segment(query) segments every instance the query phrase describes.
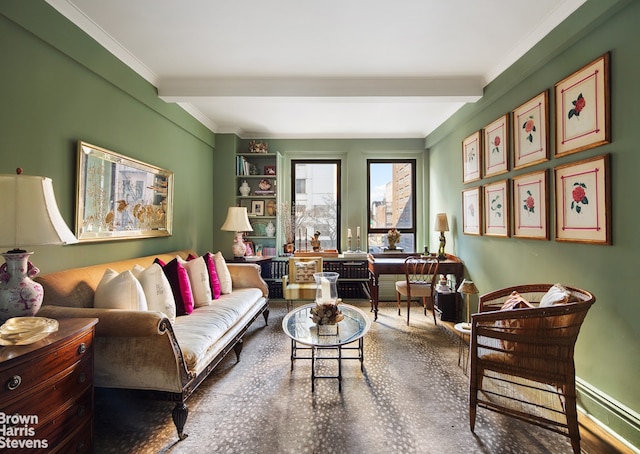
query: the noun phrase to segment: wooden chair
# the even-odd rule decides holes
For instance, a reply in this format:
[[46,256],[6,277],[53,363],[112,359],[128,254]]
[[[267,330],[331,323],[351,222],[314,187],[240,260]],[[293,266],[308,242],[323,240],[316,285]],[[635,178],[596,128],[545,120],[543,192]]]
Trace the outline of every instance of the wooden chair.
[[435,281],[437,276],[439,263],[437,259],[415,256],[406,257],[405,264],[405,279],[401,281],[397,281],[395,285],[397,296],[398,315],[401,315],[401,294],[407,297],[407,325],[409,325],[410,311],[410,306],[412,298],[421,298],[425,316],[427,312],[427,300],[431,300],[431,308],[433,312],[434,322],[437,326],[436,314],[434,302],[434,295]]
[[[574,454],[580,454],[580,439],[577,417],[575,379],[574,348],[581,325],[595,299],[591,293],[581,289],[565,286],[571,295],[572,302],[545,307],[535,307],[545,293],[551,288],[552,284],[532,284],[505,288],[480,296],[479,313],[473,314],[470,341],[470,394],[469,405],[470,427],[474,432],[477,407],[498,412],[567,436],[570,440]],[[535,306],[530,308],[499,310],[514,290]]]
[[293,300],[315,300],[316,292],[316,284],[312,273],[323,271],[323,261],[322,257],[290,257],[289,262],[289,274],[282,277],[282,282],[283,296],[287,302],[287,311],[293,309]]

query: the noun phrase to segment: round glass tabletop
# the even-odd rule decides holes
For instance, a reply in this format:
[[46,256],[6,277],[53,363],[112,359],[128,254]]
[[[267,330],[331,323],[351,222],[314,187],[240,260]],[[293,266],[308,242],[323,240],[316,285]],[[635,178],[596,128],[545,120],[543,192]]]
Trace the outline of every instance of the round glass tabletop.
[[365,313],[358,308],[347,304],[340,304],[339,308],[344,316],[343,320],[334,325],[317,325],[312,321],[310,309],[314,307],[316,303],[310,303],[295,309],[288,313],[283,320],[282,324],[284,332],[293,340],[302,344],[317,347],[328,347],[344,345],[355,341],[363,337],[371,327],[371,322]]

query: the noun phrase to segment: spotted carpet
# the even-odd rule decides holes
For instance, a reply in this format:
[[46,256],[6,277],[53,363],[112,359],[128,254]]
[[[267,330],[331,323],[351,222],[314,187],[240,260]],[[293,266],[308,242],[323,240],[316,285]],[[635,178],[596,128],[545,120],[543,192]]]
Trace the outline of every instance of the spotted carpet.
[[[364,453],[519,453],[528,454],[572,452],[567,438],[491,412],[479,410],[474,434],[470,432],[468,422],[468,378],[458,363],[458,338],[441,325],[435,326],[431,316],[425,317],[417,306],[412,309],[411,326],[406,326],[406,316],[399,317],[392,303],[382,303],[378,319],[364,339],[365,359],[362,373],[358,361],[344,361],[342,392],[338,392],[337,380],[317,380],[315,392],[311,393],[310,360],[297,360],[291,371],[289,340],[282,330],[281,323],[286,311],[284,304],[272,303],[268,327],[260,317],[248,331],[240,363],[231,353],[189,399],[189,417],[184,431],[190,436],[179,443],[170,415],[173,404],[137,398],[125,391],[96,389],[95,431],[95,453],[321,453],[325,454]],[[322,361],[321,366],[330,374],[336,361]]]

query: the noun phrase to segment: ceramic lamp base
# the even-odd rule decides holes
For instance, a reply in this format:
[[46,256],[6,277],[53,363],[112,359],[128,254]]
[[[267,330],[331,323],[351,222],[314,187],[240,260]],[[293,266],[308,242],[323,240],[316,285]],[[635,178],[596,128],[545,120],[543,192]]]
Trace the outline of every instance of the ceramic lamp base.
[[44,294],[43,288],[40,284],[35,282],[30,278],[38,274],[39,270],[30,264],[28,259],[32,252],[11,252],[2,254],[6,263],[0,267],[0,323],[12,317],[33,316],[37,313],[41,306]]
[[243,239],[243,232],[236,232],[236,235],[234,239],[234,243],[232,247],[232,251],[233,255],[237,258],[245,256],[246,252],[246,246]]

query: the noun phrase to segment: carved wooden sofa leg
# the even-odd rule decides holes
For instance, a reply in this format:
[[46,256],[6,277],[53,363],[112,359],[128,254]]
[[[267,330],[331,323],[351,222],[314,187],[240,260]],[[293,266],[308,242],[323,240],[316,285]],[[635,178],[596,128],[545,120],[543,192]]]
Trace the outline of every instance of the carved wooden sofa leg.
[[269,308],[268,308],[263,311],[263,316],[265,321],[265,325],[269,325],[268,324]]
[[243,348],[243,339],[239,339],[235,345],[234,344],[233,349],[235,353],[237,362],[241,361],[240,360],[240,355]]
[[172,412],[172,418],[177,430],[178,434],[179,440],[183,440],[189,435],[183,433],[184,426],[185,426],[188,415],[188,408],[185,402],[178,402],[174,408]]

